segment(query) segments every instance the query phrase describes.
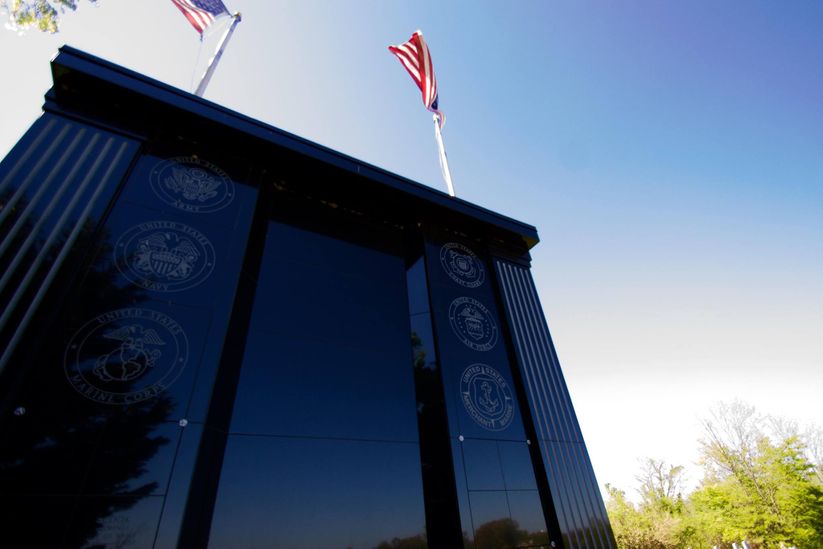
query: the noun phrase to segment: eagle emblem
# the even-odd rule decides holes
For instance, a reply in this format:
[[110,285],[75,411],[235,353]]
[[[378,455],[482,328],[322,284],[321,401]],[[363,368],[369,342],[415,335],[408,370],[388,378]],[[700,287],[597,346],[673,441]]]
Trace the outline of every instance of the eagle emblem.
[[156,232],[139,241],[133,263],[134,268],[144,274],[172,280],[184,280],[190,276],[194,266],[201,254],[199,249],[192,241],[173,232]]
[[212,176],[202,169],[194,167],[190,168],[179,167],[177,168],[172,168],[172,176],[165,178],[165,185],[172,191],[182,194],[186,200],[195,200],[199,202],[204,202],[214,197],[218,194],[217,190],[221,184],[220,180]]
[[235,190],[234,184],[230,177],[219,167],[195,156],[170,158],[159,163],[151,172],[151,188],[162,201],[175,208],[191,213],[213,213],[226,207],[232,202]]

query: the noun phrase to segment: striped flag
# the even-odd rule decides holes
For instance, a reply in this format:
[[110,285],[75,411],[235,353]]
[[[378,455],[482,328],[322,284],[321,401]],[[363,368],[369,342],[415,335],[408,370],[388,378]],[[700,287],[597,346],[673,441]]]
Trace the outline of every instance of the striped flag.
[[231,15],[221,0],[171,0],[185,16],[192,25],[201,35],[216,18],[221,15]]
[[423,38],[421,30],[417,30],[406,43],[388,47],[389,51],[396,56],[415,82],[421,91],[423,103],[428,110],[438,115],[440,127],[445,123],[445,117],[438,109],[438,94],[436,80],[429,50]]

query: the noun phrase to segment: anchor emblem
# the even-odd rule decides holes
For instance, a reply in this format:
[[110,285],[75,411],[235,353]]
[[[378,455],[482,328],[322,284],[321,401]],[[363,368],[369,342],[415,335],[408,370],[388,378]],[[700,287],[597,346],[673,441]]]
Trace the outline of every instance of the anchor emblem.
[[500,400],[495,398],[492,394],[493,387],[486,381],[481,383],[480,387],[482,394],[479,396],[478,403],[487,413],[494,413],[500,407]]
[[491,431],[500,431],[506,429],[512,422],[514,415],[513,398],[508,384],[498,371],[490,366],[481,363],[477,363],[466,368],[461,376],[460,385],[461,399],[466,411],[473,421],[482,428]]

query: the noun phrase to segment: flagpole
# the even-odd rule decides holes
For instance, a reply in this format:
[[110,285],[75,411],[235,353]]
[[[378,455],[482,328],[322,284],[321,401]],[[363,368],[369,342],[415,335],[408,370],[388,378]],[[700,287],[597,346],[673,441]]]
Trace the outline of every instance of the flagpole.
[[207,68],[195,92],[195,95],[202,97],[221,58],[226,45],[231,37],[237,25],[241,20],[241,13],[235,12],[232,16],[233,21],[229,28],[225,31],[221,39],[215,54],[209,61]]
[[439,159],[442,175],[447,185],[449,194],[451,197],[455,197],[455,194],[447,158],[442,137],[440,126],[440,115],[436,114],[433,114],[434,127],[436,140],[438,145],[439,153]]

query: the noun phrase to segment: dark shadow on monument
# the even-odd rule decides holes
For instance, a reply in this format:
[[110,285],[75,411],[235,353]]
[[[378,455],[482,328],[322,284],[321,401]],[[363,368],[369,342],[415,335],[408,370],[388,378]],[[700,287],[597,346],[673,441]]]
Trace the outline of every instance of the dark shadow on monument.
[[[92,223],[86,224],[53,286],[39,308],[0,381],[0,395],[16,395],[2,403],[0,450],[0,527],[4,547],[98,547],[129,544],[134,538],[125,531],[101,544],[94,542],[107,518],[132,508],[145,498],[164,491],[160,476],[152,472],[152,463],[162,448],[170,444],[168,421],[175,403],[167,393],[125,405],[105,404],[82,395],[70,383],[64,364],[67,348],[79,324],[104,312],[136,306],[147,298],[139,287],[115,285],[117,274],[113,266],[94,263],[84,274],[82,284],[77,283],[76,269],[97,247],[97,259],[112,254],[108,235],[95,233]],[[99,382],[98,386],[113,393],[127,393],[150,367],[151,352],[146,350],[140,337],[111,337],[119,329],[128,331],[128,325],[112,326],[110,330],[99,330],[85,337],[76,353],[81,368]],[[68,235],[64,234],[48,251],[42,269],[50,267]],[[27,254],[44,248],[40,240]],[[2,257],[0,265],[8,265],[9,257]]]

